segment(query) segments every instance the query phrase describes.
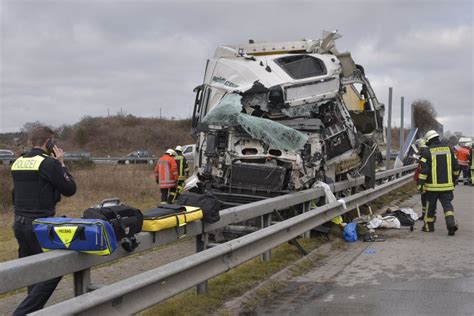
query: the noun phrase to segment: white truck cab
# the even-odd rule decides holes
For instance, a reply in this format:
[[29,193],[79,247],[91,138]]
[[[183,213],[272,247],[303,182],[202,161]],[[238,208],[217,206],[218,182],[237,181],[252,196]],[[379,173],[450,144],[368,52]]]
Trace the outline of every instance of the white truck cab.
[[213,58],[207,61],[203,84],[195,89],[196,97],[193,115],[193,135],[196,140],[196,156],[194,172],[202,188],[238,203],[257,197],[268,197],[313,187],[318,181],[333,182],[362,174],[373,175],[375,168],[373,163],[378,143],[382,138],[384,105],[379,103],[361,66],[355,64],[350,53],[340,53],[336,50],[334,40],[340,36],[335,32],[323,32],[321,39],[276,43],[255,43],[219,46]]

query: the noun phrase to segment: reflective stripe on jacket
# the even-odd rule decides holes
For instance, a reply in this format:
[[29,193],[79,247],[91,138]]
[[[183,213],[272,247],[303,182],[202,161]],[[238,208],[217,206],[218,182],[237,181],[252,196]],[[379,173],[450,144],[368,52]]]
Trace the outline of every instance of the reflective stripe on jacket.
[[449,147],[438,141],[429,146],[427,149],[422,151],[420,160],[421,166],[418,183],[420,185],[424,185],[425,191],[449,191],[454,189],[454,184],[459,174],[459,165],[452,151]]
[[178,179],[181,180],[185,180],[186,178],[186,173],[189,171],[186,159],[183,155],[177,155],[175,158],[177,164],[178,170]]
[[155,176],[159,181],[159,185],[160,189],[163,188],[171,188],[175,187],[178,179],[178,173],[177,164],[175,160],[171,155],[165,154],[159,160],[154,170],[155,172]]

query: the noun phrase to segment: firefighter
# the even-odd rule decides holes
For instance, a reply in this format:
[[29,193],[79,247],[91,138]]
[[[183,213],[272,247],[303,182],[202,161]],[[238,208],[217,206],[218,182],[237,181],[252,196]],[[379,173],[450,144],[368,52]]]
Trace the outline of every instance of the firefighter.
[[[415,172],[414,179],[415,183],[417,183],[419,179],[419,175],[421,167],[421,163],[420,160],[421,156],[421,151],[426,149],[427,148],[425,139],[421,138],[415,142],[415,144],[419,150],[419,154],[417,156],[418,161],[418,165],[416,170]],[[417,219],[421,221],[425,218],[426,213],[426,209],[427,203],[426,196],[425,192],[420,192],[421,202],[422,208],[421,206],[422,211],[422,215]]]
[[174,158],[176,152],[172,149],[168,149],[165,153],[159,160],[155,167],[154,171],[155,173],[156,183],[159,183],[159,187],[161,192],[161,204],[171,204],[175,199],[176,193],[176,189],[178,178],[178,171],[177,164]]
[[459,166],[450,147],[440,141],[438,132],[431,130],[426,133],[425,138],[427,142],[427,148],[421,151],[421,156],[420,160],[421,166],[418,182],[418,189],[420,193],[425,193],[428,204],[428,208],[424,220],[424,225],[422,230],[426,232],[433,232],[436,219],[436,205],[438,200],[441,202],[444,212],[448,235],[453,236],[458,228],[454,215],[454,209],[452,204],[454,187],[459,173]]
[[188,174],[189,174],[189,168],[186,159],[183,154],[183,149],[181,146],[177,146],[175,149],[176,154],[175,159],[177,164],[178,170],[178,179],[176,193],[176,199],[182,191],[183,189],[184,183]]
[[[32,223],[34,219],[54,216],[56,204],[60,201],[61,195],[68,196],[74,195],[76,191],[76,183],[64,164],[64,152],[53,143],[54,132],[46,126],[40,126],[33,129],[30,135],[30,141],[33,147],[14,162],[11,168],[11,172],[13,179],[13,201],[15,214],[13,228],[19,247],[18,253],[20,258],[42,253],[42,249],[35,236]],[[14,311],[13,315],[24,315],[42,309],[54,291],[61,278],[59,277],[32,285],[28,287],[27,296]],[[36,274],[42,271],[35,271]]]
[[472,143],[467,143],[466,146],[470,151],[468,163],[469,170],[470,174],[470,185],[473,186],[474,184],[474,159],[473,154],[474,156],[474,150],[472,146]]
[[457,157],[460,168],[462,172],[464,185],[470,184],[469,183],[469,168],[468,164],[470,151],[467,147],[467,144],[463,144],[457,151]]

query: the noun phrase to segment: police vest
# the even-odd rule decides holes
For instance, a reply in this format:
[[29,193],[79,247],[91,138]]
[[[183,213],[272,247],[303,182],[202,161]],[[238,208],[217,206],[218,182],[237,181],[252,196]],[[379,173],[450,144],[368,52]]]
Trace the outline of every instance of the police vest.
[[41,204],[41,196],[44,185],[41,181],[39,168],[47,156],[37,155],[32,157],[20,157],[12,165],[11,169],[14,185],[14,203],[15,209],[20,211],[21,215],[25,215],[23,211],[30,213],[29,211],[45,209],[45,205]]

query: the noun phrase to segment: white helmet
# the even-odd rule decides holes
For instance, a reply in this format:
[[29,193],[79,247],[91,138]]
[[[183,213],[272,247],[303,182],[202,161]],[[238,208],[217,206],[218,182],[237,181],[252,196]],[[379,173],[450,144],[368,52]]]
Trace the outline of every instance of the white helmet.
[[465,146],[466,147],[468,148],[472,148],[472,143],[466,143]]
[[176,154],[176,152],[172,149],[167,149],[165,153],[171,155],[171,156],[175,156]]
[[439,135],[435,130],[431,130],[426,133],[424,139],[425,137],[426,141],[430,141],[432,139],[436,137],[439,137]]
[[178,145],[177,147],[176,145],[175,151],[179,151],[182,152],[183,151],[183,147]]

